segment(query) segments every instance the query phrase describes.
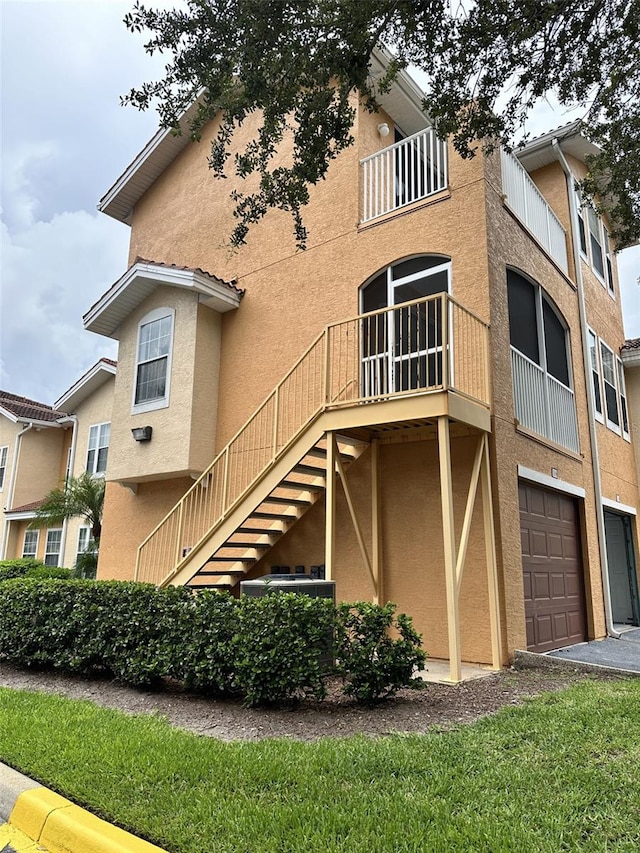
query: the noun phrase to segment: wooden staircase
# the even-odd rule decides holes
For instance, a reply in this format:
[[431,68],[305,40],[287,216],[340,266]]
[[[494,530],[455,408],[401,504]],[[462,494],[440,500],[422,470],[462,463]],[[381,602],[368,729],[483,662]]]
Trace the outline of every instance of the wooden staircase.
[[[270,494],[255,507],[240,525],[221,541],[216,538],[210,546],[216,548],[207,561],[188,582],[188,586],[195,588],[213,588],[231,590],[253,567],[307,512],[318,501],[324,498],[326,482],[327,453],[326,443],[323,439],[308,450],[300,460]],[[342,463],[346,469],[367,449],[368,444],[342,436],[336,436]]]
[[361,315],[326,327],[204,472],[138,548],[135,579],[162,585],[233,587],[322,496],[327,486],[327,436],[331,436],[331,459],[344,484],[344,469],[366,450],[374,432],[391,424],[416,424],[441,415],[489,431],[488,326],[445,292]]

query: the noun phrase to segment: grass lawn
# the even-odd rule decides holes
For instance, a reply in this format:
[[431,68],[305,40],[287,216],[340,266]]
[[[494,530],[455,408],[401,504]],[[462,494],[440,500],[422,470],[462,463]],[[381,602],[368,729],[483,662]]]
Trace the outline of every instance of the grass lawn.
[[457,730],[418,736],[330,739],[310,744],[284,740],[228,744],[178,731],[157,717],[131,717],[84,702],[0,688],[0,759],[93,810],[175,853],[281,853],[303,851],[363,853],[449,851],[634,851],[640,850],[640,680],[615,682],[586,682],[561,693],[547,695]]

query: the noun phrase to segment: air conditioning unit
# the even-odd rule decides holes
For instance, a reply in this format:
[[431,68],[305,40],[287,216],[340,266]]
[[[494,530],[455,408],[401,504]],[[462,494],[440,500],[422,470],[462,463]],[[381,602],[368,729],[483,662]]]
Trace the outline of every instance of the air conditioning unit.
[[240,585],[241,594],[256,597],[261,597],[274,592],[289,592],[306,595],[313,598],[329,598],[335,603],[335,581],[317,579],[309,575],[287,574],[268,574],[256,579],[242,581]]
[[[284,574],[269,574],[256,579],[243,581],[240,583],[241,594],[256,597],[263,597],[269,594],[285,592],[306,595],[313,598],[329,598],[335,605],[335,582],[328,580],[320,580],[308,575]],[[335,661],[333,647],[333,637],[332,633],[327,638],[327,650],[319,656],[320,665],[324,668],[334,667]]]

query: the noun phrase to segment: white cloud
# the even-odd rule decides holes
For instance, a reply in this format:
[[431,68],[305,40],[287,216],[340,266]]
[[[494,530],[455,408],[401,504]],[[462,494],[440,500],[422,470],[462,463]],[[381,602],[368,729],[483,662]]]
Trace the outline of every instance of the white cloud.
[[52,403],[88,368],[102,356],[116,357],[116,343],[82,330],[82,315],[122,272],[129,230],[115,222],[110,225],[94,214],[82,211],[57,214],[48,222],[37,222],[25,230],[12,234],[2,225],[2,263],[3,293],[1,334],[3,357],[0,379],[3,388],[45,402]]

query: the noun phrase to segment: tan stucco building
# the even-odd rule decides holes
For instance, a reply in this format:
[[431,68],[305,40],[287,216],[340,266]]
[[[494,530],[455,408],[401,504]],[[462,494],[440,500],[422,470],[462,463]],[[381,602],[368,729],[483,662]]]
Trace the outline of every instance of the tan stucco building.
[[1,535],[0,559],[32,557],[52,566],[73,567],[79,555],[92,546],[90,528],[84,518],[72,518],[53,528],[32,526],[38,509],[47,493],[62,486],[70,476],[77,477],[86,470],[97,477],[104,477],[108,461],[113,390],[116,362],[102,358],[52,405],[45,404],[5,392],[0,391],[0,526]]
[[[636,572],[638,472],[632,441],[640,403],[627,400],[621,348],[624,340],[616,264],[605,220],[583,204],[574,186],[592,149],[575,123],[531,142],[516,157],[503,152],[464,160],[436,137],[421,110],[421,92],[402,74],[375,115],[359,109],[353,132],[356,142],[331,165],[327,179],[314,188],[303,218],[309,234],[306,252],[296,251],[289,215],[271,211],[236,252],[226,244],[234,222],[229,194],[238,181],[215,182],[207,166],[207,140],[217,132],[213,121],[199,144],[161,130],[100,201],[100,210],[132,227],[128,269],[84,316],[85,328],[119,341],[118,369],[113,388],[109,463],[98,576],[239,590],[239,580],[275,572],[300,571],[335,580],[338,599],[392,600],[412,616],[430,656],[451,660],[451,678],[459,679],[461,660],[501,667],[518,647],[544,651],[640,624]],[[239,144],[255,131],[246,121]]]

